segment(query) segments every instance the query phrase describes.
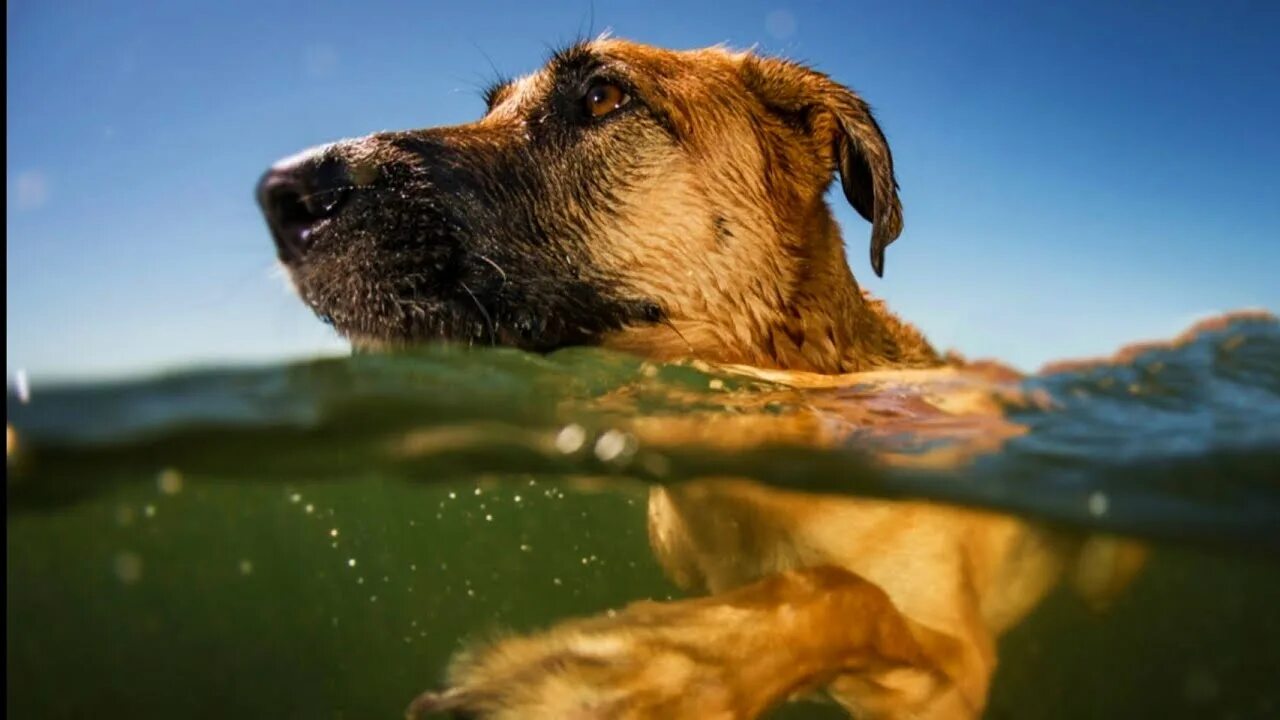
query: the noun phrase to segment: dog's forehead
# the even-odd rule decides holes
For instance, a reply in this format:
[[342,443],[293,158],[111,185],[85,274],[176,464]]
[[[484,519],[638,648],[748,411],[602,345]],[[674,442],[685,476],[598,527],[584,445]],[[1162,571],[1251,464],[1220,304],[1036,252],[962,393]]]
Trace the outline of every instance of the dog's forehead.
[[666,49],[619,39],[610,38],[589,43],[583,47],[599,59],[601,63],[614,66],[640,79],[646,79],[658,82],[676,80],[686,81],[718,76],[721,71],[735,68],[746,53],[732,52],[724,46],[720,46],[683,50]]
[[602,58],[615,60],[642,66],[657,64],[686,64],[690,66],[712,62],[729,60],[735,55],[723,46],[718,45],[709,47],[683,50],[663,48],[618,38],[608,37],[582,44],[581,48]]

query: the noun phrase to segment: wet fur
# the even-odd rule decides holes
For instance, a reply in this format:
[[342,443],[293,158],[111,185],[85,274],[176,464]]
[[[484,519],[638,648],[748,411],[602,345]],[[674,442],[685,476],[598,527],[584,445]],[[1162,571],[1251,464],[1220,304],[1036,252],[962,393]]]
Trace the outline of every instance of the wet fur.
[[[864,101],[826,76],[792,62],[715,48],[677,53],[610,38],[568,48],[531,76],[492,88],[485,117],[466,126],[374,135],[317,150],[315,159],[349,166],[356,192],[348,209],[319,229],[308,259],[288,264],[303,300],[358,345],[389,346],[438,339],[548,350],[571,344],[596,344],[663,359],[684,358],[824,374],[910,370],[931,383],[956,376],[918,331],[858,289],[824,193],[838,176],[843,196],[871,223],[870,256],[877,273],[903,224],[889,146]],[[750,718],[789,697],[823,688],[854,715],[872,718],[968,718],[980,716],[995,663],[995,637],[1028,612],[1076,559],[1082,546],[1012,518],[924,503],[874,501],[787,492],[736,479],[709,479],[651,492],[649,528],[656,555],[676,583],[710,596],[676,602],[638,604],[608,617],[567,622],[544,633],[477,646],[454,662],[446,691],[423,693],[408,714],[446,711],[483,718]],[[601,120],[584,117],[579,101],[589,82],[602,78],[625,88],[633,102]],[[1127,577],[1137,554],[1105,551],[1091,578],[1099,598]],[[732,437],[817,436],[823,423],[801,414]],[[649,443],[683,432],[675,427],[633,428]],[[998,424],[999,408],[974,405],[962,411]],[[860,420],[884,426],[884,413],[869,412]]]
[[[940,359],[920,334],[862,294],[847,267],[841,235],[823,196],[838,169],[845,194],[872,223],[873,265],[902,227],[889,147],[864,102],[826,77],[792,63],[719,49],[673,52],[607,39],[561,51],[544,70],[492,91],[489,113],[471,125],[375,135],[323,148],[324,158],[351,167],[356,192],[349,208],[322,228],[305,262],[286,263],[304,301],[358,344],[385,346],[440,338],[547,350],[567,345],[598,344],[664,358],[697,356],[704,360],[826,372],[937,364]],[[634,97],[629,105],[601,121],[584,117],[578,102],[588,83],[601,77],[619,83]]]

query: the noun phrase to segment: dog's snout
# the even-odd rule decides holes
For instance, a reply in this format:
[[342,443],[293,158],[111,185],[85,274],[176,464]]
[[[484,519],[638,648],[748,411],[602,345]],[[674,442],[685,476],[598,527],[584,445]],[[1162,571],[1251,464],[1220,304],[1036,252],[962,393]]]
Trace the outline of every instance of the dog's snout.
[[277,164],[264,174],[257,187],[257,198],[277,245],[279,257],[285,261],[301,259],[313,243],[312,235],[323,222],[335,216],[341,211],[351,192],[352,182],[346,164],[326,153]]

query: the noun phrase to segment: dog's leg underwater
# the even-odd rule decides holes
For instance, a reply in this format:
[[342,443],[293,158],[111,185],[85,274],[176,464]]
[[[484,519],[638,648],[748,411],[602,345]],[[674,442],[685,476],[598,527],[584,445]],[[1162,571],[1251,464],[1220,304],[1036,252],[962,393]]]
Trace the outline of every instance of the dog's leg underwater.
[[980,713],[982,699],[957,690],[963,654],[958,641],[906,619],[879,587],[840,567],[824,566],[779,573],[741,588],[710,597],[661,603],[641,601],[611,615],[563,623],[540,635],[510,638],[462,655],[450,671],[450,687],[441,693],[424,693],[408,709],[408,717],[449,710],[483,718],[615,718],[724,719],[753,718],[789,698],[829,686],[840,703],[865,718],[970,718]]

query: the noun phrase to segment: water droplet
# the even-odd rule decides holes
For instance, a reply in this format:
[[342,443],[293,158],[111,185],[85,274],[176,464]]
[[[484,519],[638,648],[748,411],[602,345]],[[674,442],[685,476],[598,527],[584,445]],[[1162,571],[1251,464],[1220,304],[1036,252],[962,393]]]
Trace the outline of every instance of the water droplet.
[[312,504],[307,504],[304,509],[306,514],[312,514],[316,507]]
[[348,559],[347,563],[349,567],[354,567],[357,565],[357,561],[355,558],[352,558]]
[[1095,517],[1100,517],[1106,514],[1109,508],[1109,500],[1106,494],[1100,491],[1095,491],[1089,495],[1087,502],[1089,513]]
[[616,430],[609,430],[600,436],[595,445],[594,452],[601,461],[609,462],[621,459],[634,453],[635,449],[635,441],[633,437],[626,433]]
[[336,528],[332,528],[329,533],[331,537],[337,538],[339,534],[339,530]]
[[151,518],[155,517],[157,510],[154,505],[149,504],[144,507],[144,513],[146,517]]
[[24,404],[28,404],[30,400],[30,390],[28,377],[25,369],[19,369],[14,373],[13,382],[14,391],[20,403]]
[[298,493],[294,493],[290,495],[290,502],[295,504],[301,502],[301,495]]
[[239,566],[239,570],[241,574],[246,576],[252,574],[253,570],[253,564],[249,559],[240,560]]
[[166,495],[174,495],[180,492],[183,486],[183,477],[176,469],[166,468],[160,472],[157,478],[157,485],[160,492]]
[[582,426],[575,424],[569,424],[562,429],[557,435],[554,442],[556,449],[565,454],[571,454],[578,451],[585,444],[586,432]]

